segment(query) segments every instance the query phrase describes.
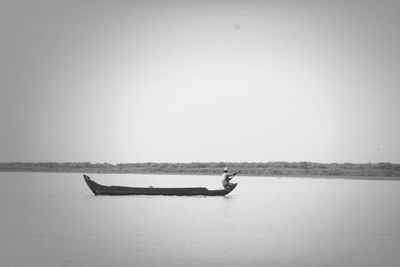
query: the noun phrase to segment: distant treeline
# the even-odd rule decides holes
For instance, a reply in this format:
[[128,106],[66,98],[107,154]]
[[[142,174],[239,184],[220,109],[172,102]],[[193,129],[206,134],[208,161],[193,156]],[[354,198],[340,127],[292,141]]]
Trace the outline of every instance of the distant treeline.
[[267,162],[269,163],[255,162],[230,163],[228,162],[210,162],[206,163],[202,162],[184,163],[122,163],[118,164],[102,163],[76,162],[56,163],[58,162],[41,162],[37,163],[23,162],[9,162],[5,163],[0,163],[0,172],[24,171],[31,172],[67,172],[90,173],[136,173],[169,174],[220,174],[226,165],[232,170],[241,170],[241,175],[274,176],[304,176],[363,177],[366,179],[374,177],[392,177],[396,179],[400,177],[400,164],[395,164],[387,162],[377,163],[356,164],[352,163],[332,163],[326,164],[322,163],[302,162]]

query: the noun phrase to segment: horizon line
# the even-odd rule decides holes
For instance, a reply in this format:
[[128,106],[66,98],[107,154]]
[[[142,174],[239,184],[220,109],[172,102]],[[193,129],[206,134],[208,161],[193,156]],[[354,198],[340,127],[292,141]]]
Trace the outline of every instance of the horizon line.
[[124,164],[146,164],[150,163],[155,164],[181,164],[204,163],[223,163],[227,164],[250,163],[303,163],[326,164],[379,164],[381,163],[400,164],[400,163],[387,161],[371,162],[326,162],[304,161],[285,161],[281,160],[279,161],[203,161],[181,162],[160,162],[154,161],[132,162],[124,162],[112,163],[104,161],[104,162],[80,161],[8,161],[0,162],[0,164],[21,163],[31,163],[35,164],[44,163],[56,163],[60,164],[65,163],[80,163],[101,164],[109,164],[113,165]]

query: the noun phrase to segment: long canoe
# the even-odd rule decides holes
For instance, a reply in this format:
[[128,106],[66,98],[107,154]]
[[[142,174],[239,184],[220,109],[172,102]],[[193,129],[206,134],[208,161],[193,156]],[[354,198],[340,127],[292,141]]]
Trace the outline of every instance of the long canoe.
[[210,190],[204,187],[177,188],[164,188],[142,187],[134,187],[112,186],[107,186],[99,184],[94,181],[87,175],[83,175],[84,178],[88,186],[95,195],[163,195],[186,196],[192,196],[196,195],[209,196],[224,196],[228,194],[235,189],[238,183],[232,183],[228,188],[216,190]]

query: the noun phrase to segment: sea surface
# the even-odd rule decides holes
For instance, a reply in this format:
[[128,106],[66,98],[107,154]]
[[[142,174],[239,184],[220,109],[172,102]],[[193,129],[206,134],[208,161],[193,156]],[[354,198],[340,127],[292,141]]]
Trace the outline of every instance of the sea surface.
[[[235,177],[233,181],[239,182],[238,187],[226,197],[129,196],[94,196],[79,173],[0,173],[0,266],[216,266],[341,266],[400,267],[400,181],[388,181],[296,178]],[[221,177],[214,176],[104,174],[91,174],[91,178],[102,184],[112,185],[170,187],[205,186],[211,189],[219,188]]]

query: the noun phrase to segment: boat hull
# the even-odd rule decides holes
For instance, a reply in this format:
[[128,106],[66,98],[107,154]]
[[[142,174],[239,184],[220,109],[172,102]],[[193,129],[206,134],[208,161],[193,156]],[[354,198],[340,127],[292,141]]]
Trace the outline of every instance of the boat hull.
[[232,184],[229,188],[217,190],[209,190],[204,187],[178,188],[163,188],[141,187],[134,187],[112,186],[107,186],[99,184],[94,181],[87,175],[83,175],[84,178],[88,186],[95,195],[159,195],[182,196],[194,196],[198,195],[207,196],[224,196],[228,194],[236,188],[237,183]]

